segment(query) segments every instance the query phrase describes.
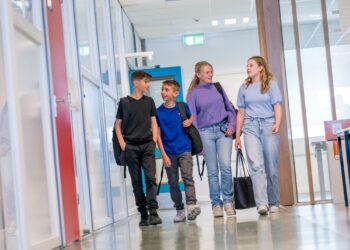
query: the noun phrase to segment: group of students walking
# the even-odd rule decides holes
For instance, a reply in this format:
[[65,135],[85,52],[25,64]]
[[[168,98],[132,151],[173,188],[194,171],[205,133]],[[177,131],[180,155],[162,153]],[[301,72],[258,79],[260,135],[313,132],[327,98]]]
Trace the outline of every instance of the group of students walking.
[[[235,215],[234,194],[232,178],[231,161],[233,142],[232,134],[236,133],[235,149],[243,148],[240,135],[243,134],[244,144],[248,162],[248,166],[253,185],[255,201],[258,213],[262,215],[279,211],[278,155],[279,133],[282,115],[282,97],[277,83],[270,72],[265,59],[259,56],[249,58],[247,65],[247,77],[244,84],[240,87],[237,100],[238,110],[237,114],[223,89],[222,93],[213,82],[213,68],[211,64],[205,61],[198,62],[195,66],[195,74],[187,93],[187,101],[184,105],[187,119],[182,120],[176,98],[179,93],[180,85],[174,80],[163,81],[161,94],[164,102],[157,110],[153,99],[144,94],[148,91],[151,75],[138,69],[130,76],[135,90],[130,96],[124,97],[119,106],[116,118],[115,128],[120,146],[124,153],[131,178],[136,204],[141,215],[140,226],[154,225],[161,224],[162,220],[157,213],[158,205],[156,198],[156,168],[154,151],[157,143],[161,152],[167,175],[170,188],[170,195],[176,209],[175,222],[182,222],[186,220],[195,220],[201,211],[196,198],[195,184],[193,178],[193,162],[191,152],[191,141],[186,132],[186,127],[193,125],[198,129],[203,143],[203,155],[207,168],[210,198],[214,217],[224,217],[224,210],[227,216]],[[186,211],[179,185],[179,169],[185,188]],[[146,184],[146,196],[143,189],[141,170],[143,168]]]

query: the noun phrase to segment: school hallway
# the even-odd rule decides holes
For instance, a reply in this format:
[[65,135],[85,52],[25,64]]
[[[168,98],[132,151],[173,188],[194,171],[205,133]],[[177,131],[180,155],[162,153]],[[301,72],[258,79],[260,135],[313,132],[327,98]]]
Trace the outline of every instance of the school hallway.
[[135,215],[123,221],[107,227],[87,237],[80,242],[63,248],[69,250],[97,250],[121,249],[125,250],[134,249],[170,249],[192,250],[201,249],[297,249],[350,249],[349,220],[349,210],[342,205],[325,204],[288,207],[283,207],[279,213],[266,216],[258,216],[255,208],[237,211],[237,216],[233,217],[213,218],[209,203],[201,203],[202,213],[196,221],[176,224],[172,222],[175,211],[172,209],[160,210],[160,215],[163,220],[163,224],[159,226],[153,226],[142,228],[138,228],[139,216]]

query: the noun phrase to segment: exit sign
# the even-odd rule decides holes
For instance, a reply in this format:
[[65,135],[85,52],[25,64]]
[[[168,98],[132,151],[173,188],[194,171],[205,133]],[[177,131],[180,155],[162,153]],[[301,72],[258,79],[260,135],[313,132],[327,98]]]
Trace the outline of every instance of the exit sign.
[[203,45],[205,40],[204,39],[204,34],[195,34],[193,35],[184,35],[184,44],[188,46],[199,45]]

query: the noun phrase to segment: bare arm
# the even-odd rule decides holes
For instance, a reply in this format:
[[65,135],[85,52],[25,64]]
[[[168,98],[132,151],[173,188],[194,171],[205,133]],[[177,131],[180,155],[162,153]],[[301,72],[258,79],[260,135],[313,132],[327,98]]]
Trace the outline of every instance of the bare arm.
[[237,115],[236,131],[236,135],[235,146],[236,150],[242,147],[241,144],[240,136],[242,131],[243,125],[245,114],[245,109],[239,108]]
[[153,140],[156,144],[157,141],[158,127],[157,123],[156,118],[157,117],[153,116],[151,118],[152,125],[151,123],[152,128]]
[[277,133],[279,132],[282,118],[282,107],[281,103],[278,103],[274,105],[275,117],[275,124],[272,130],[273,133]]
[[166,167],[170,167],[171,165],[171,161],[169,157],[167,155],[164,149],[164,148],[161,138],[161,131],[159,127],[158,126],[158,130],[157,143],[159,148],[163,159],[163,162]]
[[117,135],[120,146],[124,152],[126,144],[122,134],[121,131],[121,126],[122,120],[118,119],[117,120],[116,124],[115,122],[115,127],[116,135]]

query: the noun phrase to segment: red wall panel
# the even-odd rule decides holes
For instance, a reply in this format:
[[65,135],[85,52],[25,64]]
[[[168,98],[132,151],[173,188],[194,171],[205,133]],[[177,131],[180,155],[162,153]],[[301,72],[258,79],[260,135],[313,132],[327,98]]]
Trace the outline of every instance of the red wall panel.
[[70,112],[70,105],[68,99],[68,85],[66,67],[64,43],[64,39],[61,4],[59,0],[52,0],[52,10],[47,10],[48,24],[49,42],[54,95],[57,97],[57,110],[56,127],[59,163],[61,182],[61,196],[63,211],[63,217],[65,233],[65,239],[66,243],[70,243],[80,238],[78,210],[74,163],[73,148]]

